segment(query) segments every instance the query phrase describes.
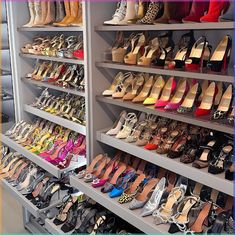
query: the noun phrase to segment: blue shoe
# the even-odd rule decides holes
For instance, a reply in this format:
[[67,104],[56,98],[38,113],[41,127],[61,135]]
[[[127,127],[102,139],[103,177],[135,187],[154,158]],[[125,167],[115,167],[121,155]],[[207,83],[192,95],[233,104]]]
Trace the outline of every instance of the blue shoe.
[[116,186],[114,186],[112,190],[109,194],[110,198],[113,198],[121,196],[125,189],[127,189],[128,185],[128,182],[135,177],[136,174],[135,171],[132,171],[130,172],[118,182]]

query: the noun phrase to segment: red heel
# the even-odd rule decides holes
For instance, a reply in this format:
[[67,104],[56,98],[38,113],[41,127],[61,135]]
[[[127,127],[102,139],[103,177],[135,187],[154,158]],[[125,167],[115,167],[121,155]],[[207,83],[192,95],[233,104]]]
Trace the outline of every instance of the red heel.
[[215,98],[218,92],[218,89],[216,84],[214,83],[216,82],[212,82],[206,90],[203,96],[202,101],[199,107],[197,108],[196,109],[194,113],[195,116],[202,116],[209,115],[213,106]]

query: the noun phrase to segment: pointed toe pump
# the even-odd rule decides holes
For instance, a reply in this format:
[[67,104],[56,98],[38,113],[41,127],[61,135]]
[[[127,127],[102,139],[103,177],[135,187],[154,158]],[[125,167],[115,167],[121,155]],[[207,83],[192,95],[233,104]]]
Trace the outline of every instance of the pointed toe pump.
[[131,40],[131,50],[124,58],[124,62],[127,64],[136,65],[138,60],[140,56],[140,53],[142,48],[145,44],[145,38],[144,34],[139,34],[141,35],[138,35]]
[[181,113],[192,112],[193,110],[194,104],[197,98],[201,91],[200,86],[200,85],[201,84],[197,83],[193,85],[186,96],[183,102],[177,110],[177,112]]
[[215,82],[212,82],[206,90],[203,96],[202,101],[199,107],[197,108],[196,109],[194,113],[195,116],[200,116],[209,115],[213,106],[216,94],[217,94],[217,90],[218,90],[216,85]]
[[207,66],[207,63],[209,60],[211,52],[211,47],[205,37],[200,37],[195,43],[192,48],[188,58],[185,62],[185,66],[186,70],[198,70],[202,68]]
[[227,70],[230,58],[232,45],[232,39],[230,35],[226,35],[221,41],[218,45],[211,58],[207,65],[211,70],[211,71],[218,72],[225,71]]
[[165,84],[165,82],[162,76],[159,76],[156,80],[152,88],[150,95],[144,100],[143,104],[146,105],[154,105],[160,96],[161,94],[161,92]]
[[171,99],[169,103],[164,107],[164,109],[169,110],[175,110],[179,108],[179,107],[182,103],[185,96],[188,91],[189,87],[187,81],[185,80],[180,82],[174,95]]
[[142,103],[148,96],[154,81],[153,76],[149,77],[151,78],[148,78],[144,85],[142,90],[141,91],[138,96],[137,96],[131,101],[134,103]]
[[160,108],[164,107],[169,103],[171,96],[175,90],[177,86],[177,84],[174,78],[175,77],[170,77],[172,78],[169,78],[164,87],[161,95],[159,99],[155,104],[155,108]]
[[219,105],[217,109],[213,114],[213,119],[221,119],[225,118],[228,113],[230,109],[230,107],[232,100],[233,94],[233,88],[231,83],[227,88],[222,97],[220,101]]

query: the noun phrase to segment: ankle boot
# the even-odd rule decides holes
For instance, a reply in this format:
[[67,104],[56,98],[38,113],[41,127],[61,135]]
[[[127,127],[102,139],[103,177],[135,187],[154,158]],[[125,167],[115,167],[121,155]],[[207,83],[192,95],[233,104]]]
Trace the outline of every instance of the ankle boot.
[[194,0],[192,4],[190,14],[182,19],[182,20],[184,23],[191,22],[200,22],[200,19],[203,15],[204,17],[205,12],[207,12],[209,7],[209,2],[207,1],[202,1]]
[[45,25],[53,23],[55,20],[55,3],[52,1],[48,1],[47,4],[47,13],[46,18],[44,24],[45,22]]
[[33,27],[34,25],[35,15],[34,2],[32,1],[28,1],[28,6],[29,10],[30,18],[29,22],[26,24],[22,26],[24,27]]
[[136,1],[131,0],[127,0],[127,3],[126,14],[123,20],[118,23],[121,25],[126,24],[129,22],[127,21],[132,21],[136,19],[137,19],[138,7],[138,5]]
[[184,0],[185,1],[165,2],[164,3],[164,13],[162,17],[156,20],[156,23],[178,23],[182,21],[182,19],[188,15],[190,10],[190,4],[192,4],[188,1]]
[[62,21],[65,16],[65,12],[64,3],[60,1],[55,1],[55,6],[56,10],[55,17],[55,23],[59,23],[58,22]]
[[226,13],[222,15],[219,19],[220,22],[227,21],[234,21],[234,4],[232,0],[230,3],[230,4],[229,8]]
[[82,26],[83,20],[83,16],[82,11],[83,13],[82,7],[82,3],[80,3],[82,2],[78,3],[78,14],[76,18],[71,24],[71,26]]
[[161,17],[163,12],[163,4],[164,3],[160,2],[151,1],[146,12],[146,13],[143,18],[138,21],[137,23],[146,24],[153,24],[155,20]]
[[199,21],[204,22],[218,22],[218,20],[222,12],[224,12],[225,13],[229,6],[229,1],[225,0],[219,0],[221,1],[215,0],[210,0],[209,10],[207,14],[199,19],[201,20]]
[[68,19],[69,18],[71,13],[70,12],[70,5],[69,1],[66,0],[64,1],[65,13],[66,14],[65,17],[62,19],[63,20],[57,23],[55,23],[52,25],[58,26],[62,26],[66,25],[65,23]]

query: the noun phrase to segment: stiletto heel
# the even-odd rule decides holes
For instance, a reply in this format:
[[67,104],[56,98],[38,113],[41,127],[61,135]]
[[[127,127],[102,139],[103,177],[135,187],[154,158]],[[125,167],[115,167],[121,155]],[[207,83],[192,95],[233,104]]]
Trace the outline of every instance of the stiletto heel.
[[176,88],[177,86],[176,82],[174,78],[175,77],[170,77],[172,78],[169,78],[164,87],[162,91],[162,93],[159,99],[155,104],[155,108],[165,107],[169,102],[172,94]]
[[193,110],[194,104],[198,96],[201,92],[200,84],[198,83],[197,83],[193,85],[186,96],[183,102],[177,110],[177,112],[181,113],[192,112]]
[[217,87],[215,83],[216,82],[212,82],[209,86],[205,92],[201,103],[199,107],[197,108],[196,109],[194,113],[195,116],[202,116],[210,114],[211,110],[211,109],[213,106],[216,94],[217,94]]
[[138,96],[137,96],[131,101],[134,103],[142,103],[148,96],[154,81],[153,76],[151,76],[151,77],[147,79],[144,85],[142,90],[141,91]]
[[[124,61],[126,64],[130,64],[134,65],[137,64],[138,59],[140,54],[140,49],[144,46],[145,42],[145,36],[142,34],[138,35],[135,36],[137,37],[134,37],[131,41],[131,52],[130,52],[124,57]],[[138,39],[137,45],[135,47],[135,44]]]
[[143,104],[146,105],[154,105],[160,96],[162,90],[165,84],[165,82],[162,76],[158,76],[160,77],[157,77],[155,82],[153,86],[152,85],[152,89],[150,95],[144,100]]
[[188,59],[185,62],[185,66],[186,70],[198,70],[204,67],[206,67],[208,61],[211,53],[211,47],[205,37],[200,37],[195,43],[192,48]]
[[220,101],[219,105],[217,109],[213,114],[213,119],[223,119],[228,114],[232,100],[233,96],[233,88],[231,84],[227,87],[227,88],[222,97]]
[[219,44],[215,50],[212,56],[207,65],[211,70],[211,71],[218,72],[225,71],[227,70],[230,58],[232,45],[232,39],[230,35],[226,35]]

